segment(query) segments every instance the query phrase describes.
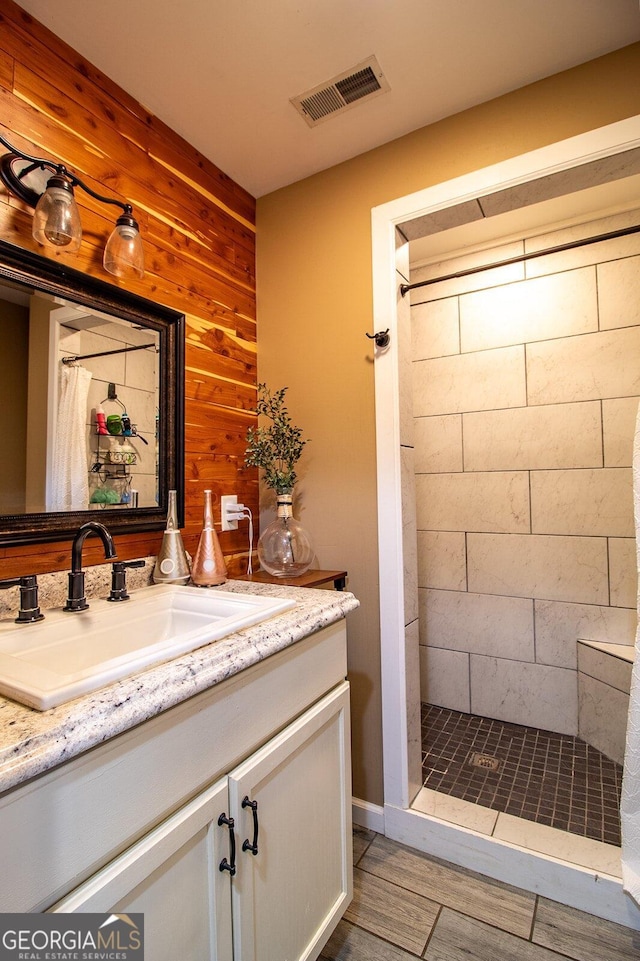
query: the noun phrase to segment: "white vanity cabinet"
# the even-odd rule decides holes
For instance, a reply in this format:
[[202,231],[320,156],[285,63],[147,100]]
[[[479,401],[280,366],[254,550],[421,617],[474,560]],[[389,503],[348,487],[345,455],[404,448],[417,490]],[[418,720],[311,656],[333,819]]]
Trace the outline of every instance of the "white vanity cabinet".
[[160,961],[179,958],[224,961],[233,957],[229,880],[219,869],[226,841],[218,826],[219,814],[227,809],[228,791],[226,778],[204,792],[101,871],[49,910],[53,912],[144,913],[145,935],[145,956]]
[[[0,879],[0,909],[133,913],[144,912],[146,956],[156,961],[314,961],[350,901],[352,890],[349,729],[349,688],[346,682],[346,635],[343,621],[326,628],[232,678],[0,800],[0,839],[3,843],[22,824],[22,837],[9,845],[9,860],[14,862],[20,848],[32,861],[25,880],[25,865],[18,869],[20,901]],[[66,826],[43,853],[29,836],[28,821],[48,807],[50,829]],[[62,805],[73,803],[75,831],[68,831],[73,819],[55,818]],[[235,860],[235,873],[220,867]],[[115,821],[108,801],[118,810]],[[37,828],[46,837],[47,825]]]
[[[238,869],[232,883],[234,958],[259,961],[315,959],[351,899],[352,867],[350,817],[344,805],[346,787],[350,798],[350,774],[347,768],[348,687],[345,683],[232,773],[229,780],[230,808],[237,825],[243,825],[237,857]],[[254,824],[251,809],[241,804],[245,798],[257,803],[258,824],[257,855],[252,854],[246,842],[254,841]],[[349,836],[343,835],[348,820]]]

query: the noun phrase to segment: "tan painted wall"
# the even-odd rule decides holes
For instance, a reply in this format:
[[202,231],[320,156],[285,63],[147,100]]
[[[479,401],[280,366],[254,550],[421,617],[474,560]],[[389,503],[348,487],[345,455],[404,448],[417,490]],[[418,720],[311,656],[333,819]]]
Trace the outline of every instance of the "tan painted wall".
[[[312,439],[301,464],[299,517],[312,534],[321,567],[349,569],[349,587],[359,598],[362,606],[349,620],[349,666],[353,691],[354,794],[373,803],[382,803],[382,774],[374,398],[374,375],[370,342],[364,339],[372,324],[370,213],[373,206],[520,154],[640,113],[640,44],[636,44],[447,119],[258,200],[258,377],[274,387],[288,385],[290,413]],[[323,135],[321,127],[308,136]]]

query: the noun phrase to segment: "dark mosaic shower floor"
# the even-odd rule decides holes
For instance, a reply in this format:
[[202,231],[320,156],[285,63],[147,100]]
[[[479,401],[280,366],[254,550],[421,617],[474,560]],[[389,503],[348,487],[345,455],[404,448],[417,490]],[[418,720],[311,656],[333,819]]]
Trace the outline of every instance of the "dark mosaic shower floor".
[[577,738],[422,704],[423,783],[424,787],[498,811],[607,843],[620,845],[620,821],[619,814],[622,767]]

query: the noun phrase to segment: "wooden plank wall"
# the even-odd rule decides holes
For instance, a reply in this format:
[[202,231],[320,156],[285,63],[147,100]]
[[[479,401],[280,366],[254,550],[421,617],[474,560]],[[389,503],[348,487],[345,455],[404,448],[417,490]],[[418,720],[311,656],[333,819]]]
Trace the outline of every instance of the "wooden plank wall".
[[[143,280],[127,283],[128,289],[187,315],[186,354],[185,528],[182,532],[187,550],[195,550],[201,525],[203,489],[211,487],[217,505],[221,494],[234,493],[258,515],[258,472],[243,468],[246,430],[255,420],[256,379],[255,200],[157,118],[10,0],[0,0],[0,128],[9,141],[29,153],[61,161],[95,190],[132,203],[144,242],[146,272]],[[67,262],[72,266],[114,284],[121,283],[102,269],[102,249],[113,227],[113,208],[98,203],[79,190],[75,192],[83,223],[83,243],[78,254],[57,254],[39,246],[31,237],[32,211],[0,185],[0,237],[12,243]],[[66,542],[0,550],[0,577],[68,569],[71,546]],[[220,535],[230,574],[241,573],[246,566],[246,524],[238,531]],[[116,545],[120,558],[130,558],[156,553],[161,534],[118,536]],[[85,553],[88,564],[101,561],[100,551],[90,538]]]

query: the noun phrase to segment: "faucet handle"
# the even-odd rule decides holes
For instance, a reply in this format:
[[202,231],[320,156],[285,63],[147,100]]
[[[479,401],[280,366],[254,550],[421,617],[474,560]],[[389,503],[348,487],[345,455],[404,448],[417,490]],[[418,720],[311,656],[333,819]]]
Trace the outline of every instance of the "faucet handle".
[[145,560],[135,560],[133,561],[117,561],[112,564],[112,575],[111,590],[107,600],[112,602],[128,600],[130,596],[127,591],[126,586],[126,568],[140,568],[145,566]]
[[38,603],[38,588],[36,575],[27,575],[16,578],[10,579],[0,581],[0,589],[5,589],[14,586],[20,586],[20,607],[18,615],[15,619],[15,623],[32,623],[41,620],[44,616],[41,612]]

